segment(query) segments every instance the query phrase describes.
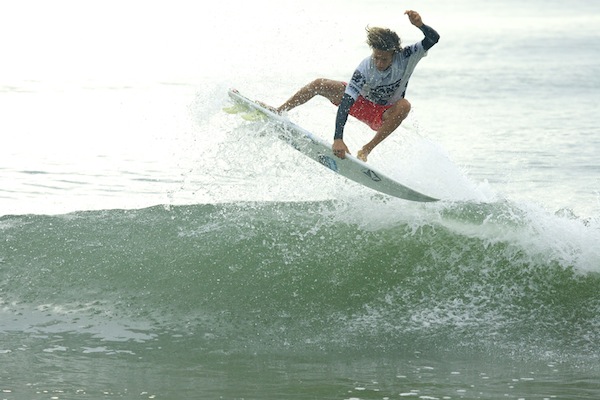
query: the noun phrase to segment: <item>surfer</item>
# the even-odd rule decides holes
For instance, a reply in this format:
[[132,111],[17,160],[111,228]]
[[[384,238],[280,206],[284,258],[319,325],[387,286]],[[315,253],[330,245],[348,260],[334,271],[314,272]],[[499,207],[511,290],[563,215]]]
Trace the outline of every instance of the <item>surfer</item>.
[[323,96],[338,106],[332,150],[336,156],[343,159],[349,150],[343,139],[344,128],[349,114],[366,124],[376,132],[375,136],[357,152],[357,157],[366,162],[369,154],[376,146],[397,129],[410,112],[411,104],[404,97],[410,76],[420,59],[427,55],[427,51],[438,42],[440,36],[435,30],[424,24],[418,12],[408,9],[404,14],[408,16],[410,22],[424,33],[425,37],[421,42],[402,48],[399,36],[388,28],[367,27],[367,42],[373,53],[361,62],[353,74],[349,83],[322,78],[317,79],[302,88],[283,104],[273,111],[282,113],[305,103],[317,95]]

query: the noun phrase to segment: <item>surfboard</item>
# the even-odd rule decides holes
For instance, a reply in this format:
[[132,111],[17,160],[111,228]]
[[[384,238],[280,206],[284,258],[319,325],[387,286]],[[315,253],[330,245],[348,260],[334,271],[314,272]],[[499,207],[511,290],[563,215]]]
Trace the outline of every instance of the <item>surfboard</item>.
[[333,155],[331,148],[331,144],[292,122],[287,118],[244,96],[237,89],[229,89],[228,94],[236,107],[228,112],[237,112],[241,110],[252,113],[249,118],[261,118],[271,123],[278,133],[278,138],[306,156],[324,166],[330,170],[348,179],[374,190],[394,197],[417,202],[429,202],[438,201],[438,199],[425,195],[406,186],[387,176],[366,163],[347,153],[345,159],[341,159]]

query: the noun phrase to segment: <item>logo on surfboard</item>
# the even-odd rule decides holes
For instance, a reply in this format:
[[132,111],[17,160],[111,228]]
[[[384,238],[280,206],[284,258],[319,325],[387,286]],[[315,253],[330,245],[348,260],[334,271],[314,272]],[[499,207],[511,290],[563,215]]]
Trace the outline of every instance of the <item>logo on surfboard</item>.
[[335,160],[328,156],[323,154],[319,154],[318,157],[318,161],[323,165],[336,172],[338,172],[338,169],[337,164]]
[[381,181],[381,178],[373,171],[369,169],[366,169],[362,171],[362,172],[374,181],[378,182]]

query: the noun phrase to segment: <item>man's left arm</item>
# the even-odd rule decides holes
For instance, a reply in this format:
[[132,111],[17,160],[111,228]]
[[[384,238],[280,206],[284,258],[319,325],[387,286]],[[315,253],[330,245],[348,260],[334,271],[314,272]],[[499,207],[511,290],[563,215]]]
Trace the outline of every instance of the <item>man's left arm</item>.
[[425,51],[429,50],[432,47],[439,41],[440,35],[432,28],[427,25],[423,24],[418,28],[424,33],[425,37],[422,41],[422,44]]
[[408,17],[411,23],[412,24],[420,29],[424,33],[425,37],[422,42],[425,51],[429,50],[434,45],[439,41],[440,35],[432,28],[424,24],[421,17],[419,13],[413,10],[408,10],[404,12]]

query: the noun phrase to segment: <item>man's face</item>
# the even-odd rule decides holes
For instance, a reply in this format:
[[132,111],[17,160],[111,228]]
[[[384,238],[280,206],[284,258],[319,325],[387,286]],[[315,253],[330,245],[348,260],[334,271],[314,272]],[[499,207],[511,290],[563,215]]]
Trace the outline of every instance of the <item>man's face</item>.
[[373,49],[372,57],[376,67],[380,71],[384,71],[390,67],[392,63],[394,51],[388,51]]

